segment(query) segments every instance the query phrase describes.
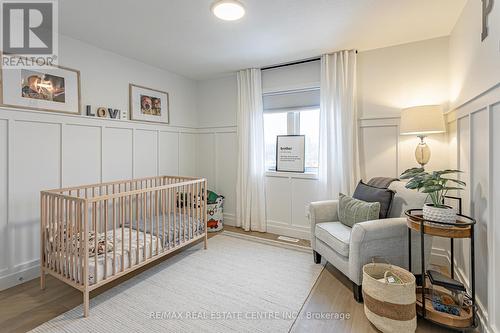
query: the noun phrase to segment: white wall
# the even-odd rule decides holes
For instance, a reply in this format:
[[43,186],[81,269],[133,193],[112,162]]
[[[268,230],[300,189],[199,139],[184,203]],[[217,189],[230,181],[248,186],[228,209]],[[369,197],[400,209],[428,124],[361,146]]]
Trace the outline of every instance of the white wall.
[[389,117],[399,117],[401,109],[412,106],[433,104],[442,105],[446,110],[449,93],[449,62],[448,51],[449,37],[444,37],[367,51],[358,53],[358,110],[362,119]]
[[199,127],[203,128],[231,126],[235,126],[236,124],[237,90],[237,82],[236,75],[232,74],[224,77],[209,80],[199,81],[197,87],[197,99],[198,119]]
[[481,41],[482,17],[482,1],[469,0],[466,4],[460,17],[454,28],[450,37],[450,101],[452,109],[479,95],[496,85],[500,82],[500,5],[499,1],[494,1],[493,11],[490,14],[488,19],[489,29],[489,36],[483,41]]
[[102,120],[89,117],[32,111],[7,109],[0,109],[0,290],[38,275],[39,243],[39,190],[81,184],[162,174],[175,175],[196,175],[197,116],[196,103],[196,82],[182,77],[91,46],[72,39],[62,38],[60,45],[60,64],[81,71],[82,105],[107,106],[128,111],[128,86],[130,82],[169,92],[171,125],[165,125],[116,120]]
[[[415,166],[414,150],[419,140],[413,136],[399,136],[399,119],[401,109],[412,106],[433,104],[442,105],[443,110],[447,110],[449,90],[448,53],[448,37],[439,38],[358,53],[358,109],[360,114],[361,170],[362,178],[367,179],[376,176],[391,176],[396,177],[407,168]],[[431,149],[432,156],[427,169],[441,169],[447,167],[449,160],[441,158],[447,153],[447,143],[446,134],[428,136],[426,140]]]
[[[422,104],[442,104],[446,110],[449,93],[448,84],[449,77],[448,66],[448,37],[435,39],[358,53],[358,87],[360,115],[360,131],[362,175],[365,180],[375,176],[391,176],[396,177],[407,168],[415,165],[414,150],[418,142],[416,137],[399,135],[399,116],[401,108]],[[212,143],[220,137],[219,132],[223,131],[225,140],[236,143],[236,115],[237,101],[236,76],[226,77],[203,81],[198,84],[198,105],[200,116],[200,124],[207,126],[199,147],[199,153],[206,162],[200,165],[199,173],[208,177],[211,185],[228,198],[233,195],[236,181],[236,172],[228,173],[229,169],[235,166],[237,148],[235,143],[228,147],[208,148],[208,142]],[[309,238],[309,226],[305,214],[306,204],[316,199],[316,178],[306,175],[297,175],[268,173],[266,180],[268,225],[270,231],[288,235]],[[298,65],[292,72],[288,67],[263,71],[263,90],[267,92],[319,86],[319,62]],[[428,166],[431,169],[446,168],[449,163],[447,144],[447,134],[430,136],[427,141],[431,148],[433,156]],[[229,200],[225,205],[226,222],[233,225],[235,209],[234,202]],[[216,175],[216,170],[222,166],[223,170],[218,171],[222,177]],[[224,186],[218,185],[223,180]]]

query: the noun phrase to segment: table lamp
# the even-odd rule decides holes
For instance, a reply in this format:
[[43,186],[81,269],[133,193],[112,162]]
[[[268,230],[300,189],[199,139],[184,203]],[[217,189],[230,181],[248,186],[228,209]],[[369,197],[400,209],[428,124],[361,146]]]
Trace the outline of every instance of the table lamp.
[[429,146],[425,142],[424,140],[427,135],[432,134],[444,133],[446,131],[443,112],[440,106],[436,105],[428,105],[424,106],[419,106],[403,109],[401,113],[400,134],[403,135],[414,135],[420,138],[420,142],[417,146],[415,152],[415,157],[418,163],[423,167],[429,162],[431,154]]

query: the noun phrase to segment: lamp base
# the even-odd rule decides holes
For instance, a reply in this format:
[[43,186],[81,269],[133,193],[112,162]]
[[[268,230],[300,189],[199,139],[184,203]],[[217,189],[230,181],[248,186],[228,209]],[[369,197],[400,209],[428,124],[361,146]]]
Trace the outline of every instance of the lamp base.
[[420,142],[417,146],[415,152],[415,156],[416,160],[422,167],[423,168],[429,161],[431,156],[431,152],[429,146],[425,143],[424,138],[425,140],[425,136],[417,136],[419,137],[421,141]]

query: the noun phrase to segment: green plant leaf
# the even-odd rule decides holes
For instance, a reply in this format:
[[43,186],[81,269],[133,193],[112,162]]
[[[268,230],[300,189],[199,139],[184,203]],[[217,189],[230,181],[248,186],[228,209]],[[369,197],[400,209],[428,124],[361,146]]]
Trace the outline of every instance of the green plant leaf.
[[425,186],[422,191],[424,193],[432,193],[437,192],[443,190],[443,186],[439,185],[428,185],[430,186]]
[[448,169],[444,170],[438,171],[433,171],[440,175],[456,173],[462,173],[462,171],[455,169]]
[[445,187],[442,189],[447,191],[451,190],[464,190],[464,188],[458,187]]
[[455,179],[445,178],[441,178],[446,181],[450,181],[463,186],[466,186],[466,183],[463,181]]
[[414,167],[416,168],[411,168],[406,170],[401,174],[400,178],[403,179],[409,179],[424,173],[424,169],[422,168],[418,168]]

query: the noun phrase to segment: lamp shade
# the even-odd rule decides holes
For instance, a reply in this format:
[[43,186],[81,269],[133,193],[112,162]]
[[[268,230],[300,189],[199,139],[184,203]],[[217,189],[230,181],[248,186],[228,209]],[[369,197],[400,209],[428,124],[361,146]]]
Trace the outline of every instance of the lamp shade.
[[420,106],[403,109],[401,113],[400,134],[405,135],[425,135],[430,134],[443,133],[446,131],[443,112],[440,106],[436,105],[428,105],[426,106]]

